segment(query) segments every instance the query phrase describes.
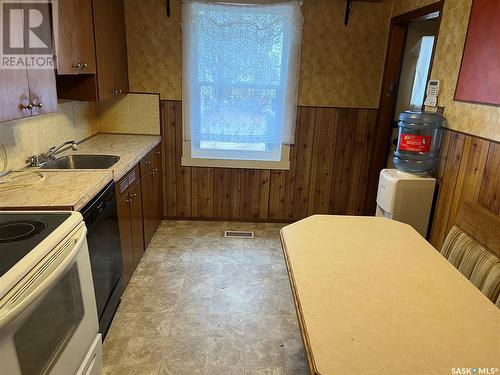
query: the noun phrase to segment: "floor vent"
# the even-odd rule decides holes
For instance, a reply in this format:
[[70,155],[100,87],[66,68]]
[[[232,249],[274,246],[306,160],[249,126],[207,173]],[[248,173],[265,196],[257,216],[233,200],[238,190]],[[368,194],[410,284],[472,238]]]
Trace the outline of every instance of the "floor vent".
[[224,233],[224,237],[233,238],[254,238],[254,234],[253,232],[245,231],[225,231]]

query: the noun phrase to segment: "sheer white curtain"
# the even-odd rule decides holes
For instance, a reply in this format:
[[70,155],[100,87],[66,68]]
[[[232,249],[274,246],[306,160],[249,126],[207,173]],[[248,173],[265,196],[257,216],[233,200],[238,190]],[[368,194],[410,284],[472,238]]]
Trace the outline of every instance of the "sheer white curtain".
[[222,144],[240,150],[255,144],[275,145],[292,144],[294,140],[301,38],[303,20],[299,0],[279,1],[213,1],[183,0],[183,99],[185,139],[190,139],[192,143],[213,145]]

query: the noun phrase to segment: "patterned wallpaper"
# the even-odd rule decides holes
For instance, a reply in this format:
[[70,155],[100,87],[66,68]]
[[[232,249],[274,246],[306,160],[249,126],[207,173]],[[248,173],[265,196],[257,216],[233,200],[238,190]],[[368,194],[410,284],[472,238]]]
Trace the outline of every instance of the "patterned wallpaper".
[[[454,95],[460,68],[468,25],[472,0],[446,0],[444,6],[433,66],[431,74],[431,79],[441,79],[440,94],[437,105],[446,107],[444,113],[448,123],[448,128],[469,134],[479,136],[500,142],[500,108],[493,106],[466,103],[454,101]],[[435,0],[394,0],[393,15],[398,15],[435,2]]]
[[315,106],[356,107],[378,108],[381,78],[383,69],[387,37],[392,1],[383,1],[382,3],[354,2],[348,26],[343,26],[344,18],[345,2],[326,0],[305,0],[304,5],[304,26],[302,46],[301,71],[299,93],[299,104]]
[[[345,2],[341,1],[323,0],[307,0],[304,5],[304,25],[299,98],[299,105],[374,108],[378,107],[378,99],[385,52],[388,26],[392,10],[392,0],[385,0],[380,3],[354,2],[348,28],[344,27],[343,23]],[[181,0],[172,0],[171,18],[166,17],[164,0],[125,0],[126,12],[130,91],[149,92],[159,92],[162,99],[181,100],[181,68],[182,64],[181,33]]]
[[181,100],[182,39],[181,34],[181,0],[171,0],[171,17],[167,19],[165,7],[165,0],[125,0],[125,13],[126,18],[129,76],[129,83],[130,91],[160,93],[162,99]]
[[392,15],[395,16],[414,10],[430,4],[438,1],[436,0],[394,0],[393,7]]
[[112,133],[147,134],[160,135],[160,116],[159,99],[158,94],[129,94],[123,97],[102,102],[97,104],[97,110],[98,128],[99,132]]
[[459,73],[468,24],[472,0],[445,0],[434,62],[431,74],[431,79],[441,79],[440,92],[437,105],[445,107],[444,114],[448,121],[448,127],[454,130],[494,140],[500,142],[500,107],[466,103],[454,101],[454,94]]

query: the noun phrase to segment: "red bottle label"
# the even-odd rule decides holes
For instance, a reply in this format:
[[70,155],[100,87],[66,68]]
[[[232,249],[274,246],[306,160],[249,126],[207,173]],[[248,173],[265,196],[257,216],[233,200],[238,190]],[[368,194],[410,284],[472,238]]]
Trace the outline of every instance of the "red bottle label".
[[402,133],[400,138],[399,149],[402,151],[419,152],[426,153],[430,151],[431,144],[432,140],[432,136],[423,136],[419,135],[407,134]]

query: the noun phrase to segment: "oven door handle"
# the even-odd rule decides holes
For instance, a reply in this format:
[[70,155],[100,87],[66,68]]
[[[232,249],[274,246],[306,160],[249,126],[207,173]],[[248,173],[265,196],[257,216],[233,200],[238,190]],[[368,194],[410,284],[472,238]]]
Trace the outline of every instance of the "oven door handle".
[[36,300],[53,287],[55,283],[61,279],[74,262],[82,245],[86,239],[86,229],[83,225],[72,233],[70,240],[67,240],[50,252],[48,256],[23,278],[23,280],[6,295],[0,302],[0,330],[8,325],[30,307],[36,306]]

